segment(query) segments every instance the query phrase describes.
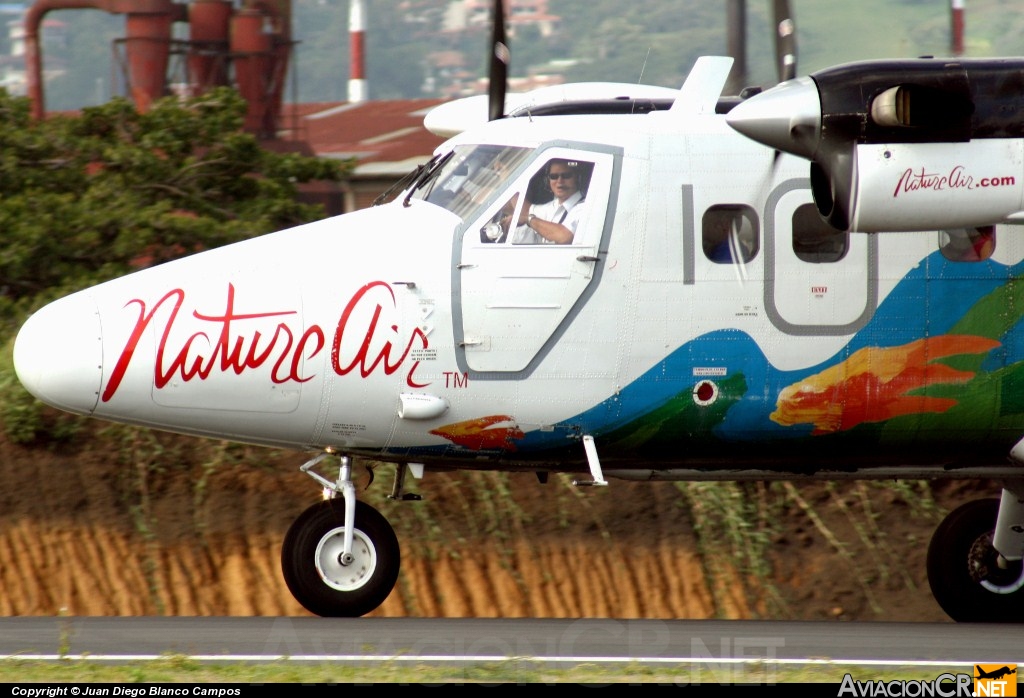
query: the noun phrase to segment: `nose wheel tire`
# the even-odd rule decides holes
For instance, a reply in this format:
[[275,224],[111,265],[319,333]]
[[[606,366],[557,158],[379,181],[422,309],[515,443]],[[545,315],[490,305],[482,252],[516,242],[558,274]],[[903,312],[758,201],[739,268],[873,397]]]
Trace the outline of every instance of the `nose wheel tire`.
[[954,620],[962,622],[1024,622],[1024,566],[1021,561],[1008,561],[1001,558],[992,545],[994,529],[1000,500],[988,499],[966,503],[949,514],[938,527],[929,545],[927,561],[928,579],[934,596],[944,611]]
[[344,502],[339,498],[313,505],[300,515],[289,529],[282,547],[282,572],[288,588],[303,607],[316,615],[332,617],[358,617],[370,612],[384,602],[396,583],[400,565],[400,550],[393,528],[378,511],[363,502],[356,502],[355,520],[351,558],[344,557]]

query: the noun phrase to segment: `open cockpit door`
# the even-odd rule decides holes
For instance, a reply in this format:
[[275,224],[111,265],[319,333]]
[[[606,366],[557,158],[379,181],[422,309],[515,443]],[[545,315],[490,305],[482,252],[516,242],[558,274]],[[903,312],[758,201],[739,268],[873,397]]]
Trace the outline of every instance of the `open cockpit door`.
[[540,355],[545,346],[571,318],[572,312],[594,283],[611,220],[619,158],[609,151],[552,146],[536,152],[536,156],[480,216],[464,226],[454,284],[459,302],[456,311],[456,341],[464,368],[476,372],[516,372],[525,370]]

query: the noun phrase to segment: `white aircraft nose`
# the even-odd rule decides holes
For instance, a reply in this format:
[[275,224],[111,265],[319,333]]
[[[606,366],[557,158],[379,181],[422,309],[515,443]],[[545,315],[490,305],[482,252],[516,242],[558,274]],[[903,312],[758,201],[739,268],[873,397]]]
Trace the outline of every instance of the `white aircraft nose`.
[[97,405],[102,377],[102,335],[98,309],[88,293],[78,293],[56,301],[44,307],[29,318],[19,331],[14,348],[14,364],[19,380],[30,393],[47,404],[68,411],[83,414],[91,414]]
[[809,76],[785,82],[769,90],[749,98],[732,109],[726,116],[727,123],[740,133],[764,145],[805,158],[812,159],[818,148],[821,132],[821,104],[817,84]]

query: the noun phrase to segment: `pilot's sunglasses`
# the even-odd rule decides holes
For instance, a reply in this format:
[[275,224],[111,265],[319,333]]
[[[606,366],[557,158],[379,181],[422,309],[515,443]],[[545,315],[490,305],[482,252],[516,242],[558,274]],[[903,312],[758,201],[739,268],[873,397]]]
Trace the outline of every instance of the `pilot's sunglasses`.
[[563,172],[561,173],[549,173],[548,177],[550,181],[555,181],[560,179],[565,180],[571,179],[575,177],[575,173],[571,172]]

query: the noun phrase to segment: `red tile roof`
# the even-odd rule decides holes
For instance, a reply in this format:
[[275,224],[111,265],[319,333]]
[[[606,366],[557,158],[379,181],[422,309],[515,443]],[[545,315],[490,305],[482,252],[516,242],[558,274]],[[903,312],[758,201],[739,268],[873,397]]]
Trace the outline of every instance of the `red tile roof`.
[[403,175],[418,164],[427,160],[443,139],[427,131],[423,126],[423,117],[429,109],[443,102],[439,99],[412,99],[371,101],[356,103],[337,102],[325,103],[285,104],[281,120],[283,141],[301,141],[307,143],[311,152],[319,157],[340,158],[356,157],[358,162],[355,175]]

